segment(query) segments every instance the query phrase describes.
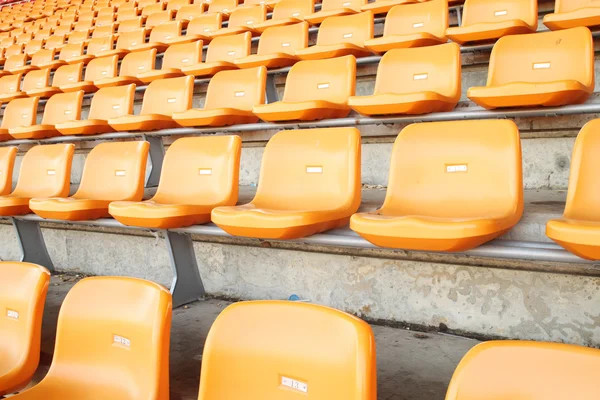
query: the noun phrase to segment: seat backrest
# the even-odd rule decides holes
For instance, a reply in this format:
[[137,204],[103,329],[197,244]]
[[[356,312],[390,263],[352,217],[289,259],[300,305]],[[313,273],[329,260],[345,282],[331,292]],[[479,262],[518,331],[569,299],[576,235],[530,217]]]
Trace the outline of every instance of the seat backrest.
[[379,94],[385,93],[404,94],[423,92],[435,92],[459,102],[461,94],[461,59],[460,46],[455,43],[447,43],[441,45],[390,50],[383,55],[378,67],[374,93]]
[[113,49],[116,39],[114,35],[106,35],[108,36],[94,38],[90,40],[87,49],[87,54],[96,56],[100,53],[105,51],[109,51]]
[[168,22],[155,26],[152,30],[149,36],[149,41],[153,43],[157,42],[160,43],[164,43],[170,40],[180,36],[182,31],[183,25],[183,21],[171,21],[173,22]]
[[39,51],[43,48],[43,39],[34,39],[30,41],[25,45],[24,52],[30,55],[32,55]]
[[160,2],[156,3],[148,4],[147,6],[143,7],[141,14],[143,17],[147,17],[153,14],[161,12],[166,9],[165,8],[166,4]]
[[[179,8],[176,15],[176,20],[191,20],[194,18],[202,16],[206,16],[210,15],[216,18],[217,14],[204,14],[203,6],[195,5],[187,5]],[[220,13],[219,16],[220,18]]]
[[92,35],[92,39],[100,38],[113,35],[114,34],[116,25],[113,23],[108,25],[102,26],[96,26]]
[[18,149],[17,147],[13,146],[5,146],[0,148],[0,195],[3,196],[9,194],[12,190],[12,181],[14,165]]
[[243,32],[245,33],[235,35],[221,36],[213,39],[208,46],[206,57],[206,62],[225,61],[232,62],[234,59],[244,57],[249,55],[251,50],[251,32]]
[[565,13],[573,11],[584,8],[594,8],[596,3],[592,0],[556,0],[554,9],[555,9],[554,13]]
[[294,54],[298,50],[306,48],[308,45],[308,30],[309,26],[307,22],[300,22],[302,23],[268,28],[261,34],[258,46],[257,54],[262,55],[280,53]]
[[514,82],[525,82],[536,83],[566,80],[574,80],[589,88],[590,92],[594,89],[594,54],[593,41],[590,30],[584,26],[565,30],[519,35],[511,35],[500,38],[493,47],[490,59],[487,86],[501,85]]
[[80,21],[76,22],[73,28],[73,31],[77,32],[78,31],[83,31],[88,30],[94,26],[94,21],[90,20],[78,20]]
[[596,155],[596,150],[600,151],[600,135],[598,134],[600,126],[600,119],[595,119],[586,123],[580,131],[574,144],[570,170],[569,184],[566,205],[564,213],[565,217],[574,219],[591,220],[600,219],[600,211],[597,206],[599,200],[600,202],[600,192],[596,183],[597,169],[600,165],[600,161]]
[[6,60],[4,66],[4,70],[11,71],[11,70],[25,66],[27,61],[29,57],[25,54],[18,54],[10,56]]
[[153,200],[160,203],[173,204],[192,204],[222,206],[227,205],[235,205],[238,199],[239,169],[241,150],[241,140],[239,136],[205,136],[178,139],[170,146],[166,153],[161,172],[160,182]]
[[2,313],[0,320],[0,332],[2,332],[2,342],[0,346],[6,365],[22,365],[23,370],[9,376],[19,384],[26,384],[38,367],[40,355],[42,323],[45,301],[50,281],[50,271],[36,264],[4,261],[0,264],[0,309]]
[[175,44],[168,47],[164,54],[163,60],[162,69],[174,68],[179,69],[186,66],[190,66],[202,62],[202,54],[203,44],[201,40],[193,42],[180,44]]
[[16,93],[20,91],[20,87],[22,75],[20,72],[19,74],[9,75],[4,76],[0,78],[0,94],[11,94]]
[[133,114],[133,108],[136,84],[102,88],[97,91],[92,98],[88,119],[106,120],[123,116]]
[[81,118],[81,110],[84,92],[82,90],[74,92],[56,94],[50,97],[45,105],[42,120],[42,124],[53,125],[69,121],[78,120]]
[[186,35],[206,35],[211,33],[221,28],[222,24],[222,16],[219,12],[215,14],[208,14],[192,18],[187,26]]
[[117,21],[120,22],[124,22],[133,20],[142,17],[139,17],[139,11],[137,7],[134,7],[125,9],[121,9],[121,6],[117,14]]
[[521,20],[534,29],[537,29],[538,19],[538,5],[536,0],[504,0],[491,2],[487,0],[465,0],[463,8],[462,26],[464,27],[480,23],[492,23],[516,20]]
[[233,11],[238,5],[238,0],[212,0],[209,5],[208,12],[211,13],[221,12],[222,13],[227,13]]
[[147,28],[151,28],[157,26],[161,24],[167,23],[173,20],[173,17],[176,11],[172,10],[164,10],[166,11],[157,12],[150,14],[147,18],[145,25]]
[[87,66],[85,72],[84,81],[95,81],[106,78],[112,78],[117,76],[118,68],[118,64],[119,58],[117,54],[112,56],[104,57],[100,57],[92,59]]
[[575,397],[579,400],[592,400],[600,397],[600,387],[597,383],[597,371],[600,366],[600,350],[586,347],[565,344],[522,341],[488,341],[475,346],[465,355],[455,370],[446,395],[446,400],[487,400],[510,399],[545,400],[556,400]]
[[244,26],[252,26],[261,23],[265,21],[267,16],[267,7],[263,4],[259,5],[255,5],[243,7],[239,7],[234,10],[231,14],[229,18],[228,27],[233,28]]
[[68,44],[64,46],[61,50],[59,54],[59,60],[68,60],[68,59],[80,56],[84,54],[84,50],[85,44],[83,43],[79,43],[77,44]]
[[361,193],[360,164],[360,132],[355,128],[330,128],[287,131],[280,132],[273,136],[265,148],[261,166],[260,178],[255,198],[252,203],[261,208],[279,208],[283,203],[288,208],[294,210],[343,210],[347,212],[355,212],[360,204]]
[[51,69],[42,69],[40,70],[34,70],[27,73],[23,79],[22,91],[26,92],[27,91],[37,89],[41,89],[49,86],[50,81],[50,77]]
[[521,215],[523,207],[523,193],[520,138],[518,129],[514,122],[509,120],[471,120],[412,124],[404,128],[398,136],[393,147],[388,187],[382,211],[396,213],[400,215],[424,215],[443,218],[466,218],[484,215],[502,218],[512,215]]
[[23,54],[24,46],[23,44],[15,44],[6,48],[5,51],[4,56],[7,58],[11,57],[11,56]]
[[134,31],[129,31],[120,33],[117,40],[116,45],[116,49],[128,49],[135,46],[145,43],[147,35],[147,29],[141,28]]
[[445,38],[445,32],[449,25],[448,0],[432,0],[430,1],[411,4],[404,4],[392,7],[386,16],[383,36],[402,35],[406,35],[418,33],[428,33],[440,38]]
[[45,40],[51,37],[52,35],[52,33],[50,29],[41,29],[34,34],[36,40],[42,39],[40,40]]
[[55,49],[41,49],[43,50],[39,50],[33,54],[31,60],[31,64],[35,66],[39,66],[40,64],[45,63],[51,62],[55,59],[56,51]]
[[204,109],[231,108],[249,111],[256,105],[265,104],[266,69],[263,65],[259,67],[237,70],[221,71],[215,74],[209,82]]
[[182,7],[190,5],[192,1],[190,0],[170,0],[167,4],[167,10],[173,10],[177,11],[181,9]]
[[[100,12],[95,10],[91,10],[93,11],[87,11],[79,13],[78,17],[78,21],[93,21],[96,16],[96,15],[100,15]],[[107,8],[111,11],[109,12],[112,13],[112,9],[113,8],[109,7]],[[99,9],[102,10],[102,9],[103,8]]]
[[199,400],[236,399],[290,399],[309,398],[315,400],[343,399],[348,400],[373,400],[377,399],[376,378],[376,352],[374,335],[370,326],[356,317],[335,309],[315,304],[285,301],[245,301],[230,305],[217,317],[209,332],[203,352],[200,385]]
[[59,26],[58,25],[54,31],[55,36],[56,35],[61,35],[68,36],[71,32],[73,27],[73,23],[61,23]]
[[356,77],[356,60],[353,55],[347,56],[329,59],[301,61],[292,66],[287,77],[283,97],[283,101],[290,102],[295,102],[317,100],[323,100],[339,104],[347,104],[348,97],[355,95]]
[[59,87],[68,84],[76,83],[81,81],[83,68],[83,63],[79,63],[75,64],[70,64],[64,65],[58,68],[55,72],[52,81],[52,87]]
[[141,73],[147,72],[155,69],[155,63],[157,50],[155,48],[147,50],[129,53],[122,60],[119,72],[119,76],[130,76],[134,77]]
[[100,143],[92,149],[86,159],[79,188],[73,197],[79,199],[87,199],[111,201],[141,201],[143,196],[145,172],[149,147],[149,143],[145,141],[133,141],[129,142],[108,142]]
[[[23,157],[21,164],[19,176],[16,187],[12,194],[16,196],[29,197],[64,197],[68,196],[70,189],[70,181],[72,160],[75,147],[73,144],[52,144],[50,145],[38,145],[31,148]],[[32,98],[27,99],[18,99],[13,101],[33,100]],[[36,97],[35,102],[37,111],[37,101],[40,99]],[[26,111],[31,113],[31,107]]]
[[65,42],[65,35],[52,35],[46,40],[45,45],[45,49],[54,49],[58,47],[63,45]]
[[34,38],[32,33],[24,33],[22,34],[17,36],[16,39],[16,43],[19,44],[25,44]]
[[122,33],[140,30],[143,26],[143,22],[142,17],[135,17],[135,18],[124,20],[119,23],[118,32],[118,33]]
[[359,46],[364,46],[365,41],[373,38],[374,30],[374,20],[372,11],[365,12],[349,15],[326,18],[321,24],[319,28],[316,45],[329,45],[343,43],[350,43]]
[[361,6],[367,4],[368,0],[323,0],[321,9],[324,11],[334,10],[346,8],[351,9],[357,12],[361,11],[360,10]]
[[169,395],[169,347],[172,307],[171,294],[159,284],[139,279],[124,277],[94,277],[81,280],[67,294],[59,313],[54,356],[46,380],[60,383],[65,375],[79,374],[83,377],[93,377],[102,395],[108,398],[125,398],[132,395],[146,399],[166,399]]
[[[116,14],[110,14],[106,15],[98,16],[95,22],[95,30],[99,27],[105,27],[105,26],[113,24],[116,20]],[[113,29],[113,31],[111,33],[115,31]]]
[[83,43],[87,41],[89,37],[90,29],[88,28],[89,29],[76,30],[71,33],[68,39],[67,43],[70,44],[74,44]]
[[183,77],[157,80],[150,83],[145,91],[140,115],[145,115],[156,114],[170,116],[174,113],[186,111],[192,107],[192,101],[194,86],[194,76],[187,76]]

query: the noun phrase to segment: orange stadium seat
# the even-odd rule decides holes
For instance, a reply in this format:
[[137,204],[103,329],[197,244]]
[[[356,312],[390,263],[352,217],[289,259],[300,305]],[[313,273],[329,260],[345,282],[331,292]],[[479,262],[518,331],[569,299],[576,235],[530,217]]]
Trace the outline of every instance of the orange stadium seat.
[[[111,14],[100,15],[96,18],[95,23],[94,32],[100,27],[104,27],[112,25],[116,25],[115,24],[117,18],[117,14]],[[110,32],[114,34],[114,29]]]
[[145,140],[135,142],[118,142],[100,143],[92,149],[86,159],[79,187],[73,196],[47,198],[37,197],[30,200],[30,209],[42,218],[64,220],[92,220],[109,216],[108,209],[110,201],[141,201],[144,193],[144,181],[149,145]]
[[266,68],[262,66],[255,68],[242,70],[224,71],[219,72],[213,76],[208,85],[204,108],[200,109],[195,108],[173,114],[173,118],[180,126],[222,126],[257,122],[259,118],[252,113],[253,106],[265,103]]
[[173,10],[178,11],[183,7],[191,5],[192,1],[190,0],[170,0],[167,4],[167,10]]
[[575,397],[579,400],[594,400],[600,396],[600,387],[597,383],[596,371],[600,364],[600,350],[586,347],[564,344],[527,341],[488,341],[475,346],[465,355],[455,370],[446,395],[446,400],[486,400],[509,399],[551,400]]
[[364,47],[366,41],[373,38],[374,26],[373,13],[369,11],[355,14],[336,17],[329,17],[322,22],[319,28],[316,45],[296,51],[296,56],[303,60],[325,59],[350,55],[357,57],[369,56],[372,53]]
[[166,153],[156,194],[151,200],[140,202],[112,202],[109,207],[110,214],[117,220],[125,225],[146,227],[157,229],[168,229],[210,222],[212,208],[220,206],[234,206],[238,199],[238,181],[241,150],[241,139],[237,136],[215,136],[213,137],[194,137],[177,139],[169,148]]
[[166,3],[158,2],[152,2],[152,3],[141,7],[137,7],[142,10],[141,15],[143,17],[149,17],[150,15],[164,11],[166,8]]
[[72,32],[69,36],[67,42],[68,45],[83,43],[87,45],[90,39],[89,40],[90,34],[90,29],[84,29],[86,30],[76,31]]
[[61,92],[58,87],[50,85],[50,77],[51,69],[41,69],[39,70],[35,70],[27,73],[23,79],[22,91],[31,97],[38,96],[36,97],[46,98]]
[[[171,45],[175,44],[188,43],[193,41],[200,40],[205,44],[211,41],[210,33],[219,29],[222,23],[221,16],[218,12],[217,14],[207,14],[203,16],[193,18],[188,24],[184,35],[179,32],[180,35],[167,39],[167,43]],[[183,19],[178,21],[186,23]],[[178,22],[172,22],[169,24],[174,24]]]
[[297,24],[273,27],[267,29],[261,34],[258,46],[257,54],[250,55],[246,57],[240,58],[234,60],[235,65],[241,68],[251,68],[259,66],[264,66],[268,68],[279,68],[292,65],[300,59],[295,54],[296,51],[304,49],[308,46],[309,27],[307,22],[302,22]]
[[150,400],[160,400],[169,398],[169,348],[172,308],[172,299],[169,291],[159,284],[135,278],[121,277],[94,277],[86,278],[75,284],[66,297],[59,312],[54,355],[48,373],[38,385],[15,396],[14,400],[61,399],[125,399],[133,396]]
[[356,77],[356,59],[352,55],[331,59],[302,61],[295,64],[288,73],[282,100],[268,104],[255,106],[252,111],[262,120],[271,122],[280,121],[301,120],[305,121],[329,118],[338,118],[347,116],[351,110],[347,103],[349,97],[355,95]]
[[218,31],[211,32],[211,36],[213,37],[238,34],[246,32],[251,32],[254,36],[261,33],[257,31],[254,31],[253,26],[267,20],[267,7],[264,5],[254,5],[256,6],[238,7],[232,12],[229,18],[228,26],[217,30]]
[[5,49],[4,55],[5,59],[15,55],[19,55],[24,53],[24,47],[26,47],[22,44],[16,44],[9,46]]
[[504,36],[518,34],[531,33],[537,31],[538,21],[538,7],[537,0],[500,0],[496,1],[482,0],[465,0],[463,11],[462,23],[460,27],[451,27],[446,30],[446,37],[460,44],[479,41],[494,40]]
[[386,17],[383,36],[365,41],[365,47],[374,52],[381,53],[396,48],[422,47],[446,43],[447,39],[444,33],[448,27],[448,4],[447,0],[431,0],[429,1],[393,7],[388,13]]
[[57,53],[55,49],[42,49],[34,53],[31,60],[31,64],[41,69],[48,69],[52,70],[66,64],[65,60],[56,59],[56,55]]
[[34,55],[37,52],[42,50],[43,49],[44,41],[43,39],[32,39],[32,40],[28,42],[25,46],[24,50],[23,50],[25,54],[29,55],[30,57]]
[[100,55],[113,49],[116,41],[116,35],[107,35],[93,38],[88,42],[87,47],[87,54],[94,56],[94,58],[100,57]]
[[44,47],[46,49],[54,49],[59,50],[66,44],[65,41],[65,36],[63,35],[53,35],[46,39]]
[[157,49],[151,49],[140,52],[134,52],[126,55],[123,59],[120,66],[119,75],[115,77],[107,77],[94,81],[94,85],[99,88],[115,86],[126,85],[133,83],[141,85],[142,81],[137,77],[141,74],[149,71],[153,71],[155,67]]
[[280,1],[278,0],[245,0],[243,4],[238,5],[238,9],[240,7],[254,6],[259,5],[264,5],[266,6],[268,10],[273,10],[274,6]]
[[[371,327],[359,318],[335,309],[315,304],[285,301],[247,301],[233,304],[224,309],[212,325],[205,344],[202,360],[199,400],[238,399],[246,398],[263,399],[280,399],[309,398],[315,400],[348,399],[357,400],[377,400],[376,353],[375,339]],[[228,384],[229,379],[238,383],[234,385]]]
[[133,51],[139,46],[139,50],[146,49],[146,40],[148,31],[144,28],[136,29],[138,30],[119,33],[115,48],[104,51],[97,54],[98,57],[103,57],[117,54],[121,58]]
[[367,116],[397,114],[421,114],[434,112],[451,111],[461,98],[461,60],[460,47],[455,43],[447,43],[442,45],[417,48],[396,49],[388,51],[382,58],[378,67],[375,85],[374,94],[369,96],[353,96],[348,99],[348,105],[357,112]]
[[[4,146],[0,148],[0,196],[4,196],[9,194],[12,189],[12,182],[14,166],[17,153],[19,147],[11,146]],[[1,389],[0,393],[2,393]]]
[[275,6],[272,14],[272,18],[265,21],[259,24],[254,24],[254,31],[263,32],[267,29],[272,27],[289,25],[299,23],[304,21],[303,17],[314,12],[314,0],[280,0]]
[[270,239],[296,239],[343,226],[357,210],[361,202],[360,155],[360,132],[355,128],[331,128],[327,129],[292,130],[280,132],[273,136],[266,146],[262,160],[260,179],[255,197],[248,205],[215,208],[212,212],[212,221],[230,235]]
[[149,36],[149,41],[146,43],[132,47],[132,51],[143,51],[152,48],[156,48],[158,52],[162,52],[166,51],[167,47],[179,38],[182,38],[181,34],[183,29],[183,21],[171,21],[173,22],[163,23],[153,28]]
[[25,54],[18,54],[9,57],[6,59],[3,70],[0,70],[0,77],[5,75],[12,74],[17,74],[26,73],[32,70],[39,69],[35,66],[27,63],[29,57]]
[[352,215],[350,228],[375,245],[382,247],[427,251],[455,252],[469,250],[501,235],[514,226],[520,220],[523,210],[523,193],[520,140],[517,126],[511,120],[471,120],[412,124],[403,129],[396,140],[393,148],[388,187],[383,206],[376,211]]
[[136,19],[139,19],[140,22],[145,21],[146,17],[141,17],[140,14],[140,10],[136,7],[122,9],[122,7],[119,7],[119,10],[116,15],[117,19],[117,22],[127,22],[125,21],[131,22]]
[[117,76],[118,62],[118,58],[117,54],[112,56],[92,59],[86,68],[84,78],[76,82],[70,82],[59,85],[60,90],[64,92],[72,92],[82,90],[87,93],[95,92],[98,88],[95,84],[96,81],[100,81],[101,79],[114,78]]
[[151,14],[147,17],[145,24],[145,28],[153,28],[162,24],[170,22],[174,19],[176,12],[175,10],[168,10],[164,11]]
[[564,30],[524,35],[513,35],[501,38],[494,46],[491,55],[487,83],[486,87],[471,87],[466,95],[476,103],[486,108],[529,106],[556,106],[584,102],[594,90],[594,53],[593,40],[589,29],[585,27]]
[[15,74],[13,75],[7,75],[0,78],[0,103],[5,103],[18,98],[27,96],[25,92],[21,91],[20,87],[23,74]]
[[59,60],[62,60],[69,64],[75,64],[80,63],[87,64],[90,60],[94,58],[94,55],[85,53],[85,43],[78,43],[76,44],[66,44],[61,50],[59,56]]
[[91,81],[82,81],[83,69],[83,62],[78,64],[73,64],[62,66],[55,72],[52,84],[53,87],[58,87],[60,90],[65,92],[82,90],[85,92],[92,92],[98,89]]
[[417,3],[419,0],[376,0],[366,4],[361,7],[361,11],[372,11],[375,15],[380,14],[385,14],[389,12],[392,8],[399,5],[403,5]]
[[[193,5],[187,5],[180,8],[177,12],[176,16],[176,20],[179,20],[188,22],[195,18],[200,17],[209,17],[216,18],[218,17],[221,21],[221,13],[205,14],[205,8],[201,5]],[[217,29],[221,28],[221,23],[219,23],[219,27]]]
[[[53,144],[51,145],[40,145],[32,147],[24,156],[21,163],[19,177],[14,191],[8,195],[0,196],[0,215],[5,216],[30,214],[29,202],[31,198],[38,196],[67,196],[70,188],[71,165],[75,146],[71,144]],[[23,102],[32,99],[17,99],[10,103],[9,106],[15,102]],[[8,118],[4,117],[2,122],[3,126]]]
[[109,126],[118,131],[142,130],[140,131],[173,128],[179,126],[172,118],[173,113],[182,112],[191,108],[194,88],[194,76],[185,76],[185,77],[157,80],[150,83],[145,91],[141,110],[139,115],[128,115],[116,118],[112,118],[108,120]]
[[321,6],[321,10],[304,16],[303,19],[314,25],[321,23],[327,18],[336,16],[340,16],[358,13],[361,11],[361,7],[367,4],[368,0],[323,0]]
[[97,24],[92,34],[92,40],[98,38],[110,36],[115,34],[117,28],[115,23],[108,23],[110,24],[103,25],[99,25]]
[[120,12],[117,21],[119,21],[118,28],[118,33],[121,34],[127,32],[137,31],[144,27],[143,22],[144,24],[144,19],[140,16],[131,19],[123,20],[118,19],[123,15]]
[[[77,92],[56,94],[49,98],[45,106],[41,124],[37,124],[26,126],[19,126],[9,129],[9,134],[18,139],[37,139],[61,135],[54,126],[59,123],[72,120],[79,120],[81,116],[81,109],[84,92],[80,91]],[[37,109],[28,111],[33,113],[37,113]]]
[[113,132],[114,130],[108,123],[108,119],[113,118],[117,118],[128,115],[133,114],[133,106],[135,94],[135,84],[131,84],[124,86],[108,87],[100,89],[92,98],[89,114],[86,120],[80,120],[64,122],[56,125],[56,129],[63,135],[87,135]]
[[[0,396],[23,390],[31,380],[39,364],[41,347],[42,326],[43,312],[47,293],[50,282],[50,271],[36,264],[4,261],[0,263],[0,308],[3,314],[0,320],[0,330],[3,338],[0,345]],[[17,149],[12,147],[14,155]]]
[[566,204],[563,217],[548,221],[546,228],[547,236],[572,253],[582,258],[593,260],[600,260],[600,243],[598,239],[600,235],[600,215],[595,204],[600,197],[596,189],[596,168],[600,163],[595,154],[596,147],[600,142],[598,131],[600,127],[600,119],[594,119],[584,125],[577,137],[573,150],[570,172],[569,185]]
[[231,13],[238,5],[238,0],[212,0],[209,4],[208,9],[208,13],[222,13],[223,19],[227,19]]
[[572,28],[580,26],[595,27],[600,26],[600,8],[591,0],[556,0],[554,13],[546,14],[543,19],[543,23],[551,30],[556,30]]
[[241,34],[235,35],[223,36],[213,39],[208,46],[205,62],[198,63],[193,65],[182,68],[182,70],[185,74],[197,76],[209,76],[223,70],[238,69],[233,60],[250,55],[251,47],[251,39],[252,35],[249,31]]
[[203,45],[201,40],[195,42],[170,45],[164,53],[161,69],[157,70],[156,69],[138,74],[137,77],[144,83],[149,83],[155,80],[160,79],[172,78],[184,75],[182,68],[202,62],[202,53]]

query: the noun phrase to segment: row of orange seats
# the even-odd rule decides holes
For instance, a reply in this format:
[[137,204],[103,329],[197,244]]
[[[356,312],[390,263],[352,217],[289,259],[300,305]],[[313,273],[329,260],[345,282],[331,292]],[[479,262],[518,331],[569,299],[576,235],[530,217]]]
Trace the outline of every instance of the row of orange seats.
[[[249,204],[237,206],[241,140],[237,135],[178,139],[167,151],[158,188],[151,200],[142,201],[149,143],[144,142],[100,143],[88,154],[78,191],[69,197],[69,178],[74,145],[64,144],[35,146],[25,154],[16,188],[10,193],[16,147],[1,147],[2,181],[0,216],[15,216],[34,212],[43,218],[59,220],[88,220],[112,216],[123,224],[154,229],[168,229],[213,222],[231,235],[267,239],[295,239],[347,225],[373,244],[383,247],[431,251],[466,251],[502,235],[518,223],[523,211],[523,192],[519,133],[515,123],[507,120],[480,120],[413,124],[402,130],[394,145],[387,195],[381,208],[373,212],[357,212],[361,204],[361,143],[359,130],[352,128],[333,128],[279,132],[265,147],[259,184],[255,197]],[[593,134],[600,121],[595,119],[583,128],[574,153],[571,184],[564,219],[548,222],[548,235],[568,250],[582,257],[600,259],[600,245],[595,241],[599,231],[593,207],[598,198],[590,182],[596,165],[579,154],[584,141],[597,141]]]
[[[86,278],[74,285],[66,297],[59,312],[54,355],[47,376],[27,389],[39,364],[44,305],[50,281],[50,272],[34,263],[0,262],[0,335],[0,396],[17,392],[11,399],[20,400],[59,399],[168,400],[170,391],[169,362],[172,311],[171,294],[160,285],[140,279],[119,277],[100,277]],[[338,310],[320,305],[287,301],[250,301],[236,303],[225,308],[213,323],[203,348],[198,400],[246,399],[251,400],[307,398],[313,400],[377,400],[376,342],[371,327],[360,319]],[[574,345],[519,341],[491,341],[477,345],[468,352],[457,367],[447,390],[446,400],[487,400],[524,398],[539,400],[574,398],[581,400],[596,400],[600,395],[596,369],[600,366],[600,350]]]

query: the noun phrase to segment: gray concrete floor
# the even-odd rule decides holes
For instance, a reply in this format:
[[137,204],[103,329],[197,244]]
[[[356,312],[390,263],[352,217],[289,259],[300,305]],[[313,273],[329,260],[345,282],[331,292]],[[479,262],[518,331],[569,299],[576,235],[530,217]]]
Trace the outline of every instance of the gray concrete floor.
[[[442,400],[453,371],[462,357],[477,341],[460,337],[431,333],[422,333],[401,329],[373,325],[377,346],[378,382],[378,399],[383,400]],[[207,335],[211,325],[220,312],[230,303],[226,301],[213,299],[194,303],[174,310],[171,339],[171,400],[197,400],[202,350]],[[51,362],[54,345],[57,319],[60,306],[66,294],[79,278],[75,276],[59,275],[53,277],[49,291],[44,315],[41,364],[33,384],[42,379]]]

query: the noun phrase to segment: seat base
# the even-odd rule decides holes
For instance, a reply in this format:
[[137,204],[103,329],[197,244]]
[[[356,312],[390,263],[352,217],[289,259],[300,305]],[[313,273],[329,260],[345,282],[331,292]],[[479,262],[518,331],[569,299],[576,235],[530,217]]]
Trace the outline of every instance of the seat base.
[[259,55],[252,55],[234,60],[235,65],[240,68],[252,68],[261,66],[265,66],[267,68],[280,68],[293,65],[299,60],[297,56],[285,53],[271,53],[273,54]]
[[596,221],[585,221],[570,219],[565,217],[548,221],[546,228],[546,235],[551,239],[568,251],[579,257],[589,260],[600,260],[600,222]]
[[447,29],[446,36],[453,41],[460,44],[483,41],[494,40],[504,36],[518,34],[533,33],[536,29],[531,27],[521,20],[510,20],[493,23],[482,23],[476,24],[466,27],[452,27]]
[[89,55],[85,54],[85,55],[78,56],[71,58],[67,59],[66,62],[71,65],[74,64],[83,63],[86,65],[93,59],[96,57],[93,55]]
[[110,126],[106,120],[101,120],[94,119],[88,120],[71,121],[59,124],[55,126],[60,133],[64,135],[91,135],[105,133],[114,132],[114,129]]
[[230,108],[221,108],[217,109],[211,109],[207,110],[203,109],[191,109],[181,113],[174,113],[173,118],[179,125],[187,127],[202,126],[223,126],[258,122],[258,117],[254,115],[251,111],[242,110]]
[[96,55],[97,58],[103,57],[107,57],[111,56],[116,55],[121,59],[131,51],[128,49],[113,49],[107,51],[101,52],[97,54]]
[[551,30],[556,30],[567,29],[582,26],[593,27],[600,26],[600,7],[585,7],[571,12],[563,13],[554,13],[545,15],[543,19],[543,24]]
[[270,19],[266,21],[259,24],[254,25],[253,28],[256,31],[262,33],[267,29],[273,27],[277,27],[295,24],[303,21],[303,19],[290,17],[290,18],[277,19],[277,20]]
[[67,64],[66,61],[62,60],[53,60],[55,61],[51,61],[39,64],[36,66],[40,69],[49,69],[53,70],[59,68],[59,67]]
[[371,55],[370,51],[362,47],[349,43],[339,43],[341,44],[329,45],[317,45],[309,47],[308,48],[296,51],[295,54],[300,60],[312,60],[327,59],[345,56],[348,55],[353,55],[356,57],[365,57]]
[[220,228],[231,235],[254,238],[280,240],[287,240],[303,238],[314,234],[341,227],[348,223],[349,218],[343,218],[334,220],[304,225],[292,226],[273,228],[267,228],[256,226],[241,226],[223,225],[213,220]]
[[10,216],[23,215],[31,213],[29,206],[30,198],[26,197],[13,196],[10,195],[6,196],[0,196],[0,216]]
[[62,93],[62,91],[57,87],[46,87],[44,88],[28,90],[26,93],[29,97],[39,96],[41,98],[47,98],[52,96],[55,94]]
[[365,47],[371,51],[377,53],[383,53],[392,49],[422,47],[436,45],[446,43],[447,39],[444,37],[439,37],[423,32],[405,35],[390,35],[368,40],[365,43]]
[[350,113],[350,108],[345,104],[338,104],[320,100],[318,101],[294,102],[286,102],[280,101],[269,104],[254,106],[253,113],[263,120],[268,122],[300,120],[301,121],[307,121],[334,118],[340,118],[345,117]]
[[319,24],[325,20],[325,19],[330,17],[337,16],[349,15],[357,13],[358,11],[351,8],[339,8],[341,9],[329,10],[323,10],[304,16],[304,20],[313,25]]
[[15,99],[27,97],[27,93],[23,92],[15,92],[13,93],[0,95],[0,103],[6,103],[11,101]]
[[9,133],[13,138],[18,139],[39,139],[57,136],[61,135],[56,129],[54,125],[46,125],[40,124],[26,127],[18,127],[9,129]]
[[110,201],[98,200],[77,199],[71,197],[67,198],[34,198],[30,200],[29,206],[34,213],[45,219],[50,219],[76,221],[85,220],[93,220],[105,217],[109,217],[108,208]]
[[434,92],[421,92],[419,93],[397,94],[380,94],[368,96],[353,96],[348,99],[348,104],[352,109],[361,114],[369,116],[378,115],[411,114],[421,114],[437,112],[451,111],[458,102]]
[[169,46],[169,44],[160,42],[150,42],[146,43],[140,44],[139,45],[132,47],[128,49],[132,52],[144,51],[148,50],[153,49],[153,48],[157,50],[157,53],[164,53],[165,51]]
[[391,8],[397,5],[416,3],[419,0],[377,0],[374,2],[366,4],[361,7],[361,12],[372,11],[374,15],[380,14],[384,14],[388,12]]
[[137,85],[144,84],[141,80],[136,77],[130,76],[118,76],[113,78],[106,78],[98,80],[99,81],[94,81],[94,84],[97,88],[112,87],[128,85],[133,83]]
[[155,80],[162,79],[173,78],[183,76],[185,75],[181,70],[173,68],[167,68],[169,69],[152,70],[138,75],[139,80],[146,84],[147,84]]
[[81,81],[79,82],[73,83],[60,86],[60,90],[63,92],[74,92],[82,90],[86,93],[92,93],[97,91],[98,87],[94,85],[93,81]]
[[230,62],[221,61],[221,62],[200,63],[187,67],[180,69],[187,75],[193,75],[197,77],[206,76],[211,76],[215,74],[220,71],[238,69],[238,68],[234,63]]
[[109,212],[116,220],[125,225],[143,227],[154,229],[171,229],[206,223],[210,222],[212,206],[177,205],[169,204],[158,204],[152,201],[146,201],[142,202],[114,202],[109,205]]
[[157,114],[151,114],[149,115],[130,115],[108,120],[108,124],[117,131],[148,131],[180,127],[171,117]]
[[167,40],[167,44],[171,45],[178,44],[184,44],[194,42],[200,40],[202,40],[203,44],[206,44],[210,42],[212,38],[208,36],[204,35],[200,35],[196,34],[197,35],[189,35],[179,36],[173,39],[171,39]]

